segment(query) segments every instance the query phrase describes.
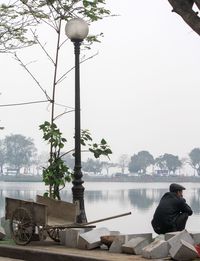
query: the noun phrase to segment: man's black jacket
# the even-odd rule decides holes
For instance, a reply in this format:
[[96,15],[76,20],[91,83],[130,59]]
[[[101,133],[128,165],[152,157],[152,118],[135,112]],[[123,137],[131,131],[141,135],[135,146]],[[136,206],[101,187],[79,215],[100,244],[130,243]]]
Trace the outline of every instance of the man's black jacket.
[[185,199],[177,196],[176,193],[172,192],[167,192],[162,197],[153,217],[152,224],[152,225],[155,231],[158,226],[163,233],[167,231],[174,231],[176,218],[181,214],[179,213],[186,213],[190,216],[193,213],[189,205],[187,204]]

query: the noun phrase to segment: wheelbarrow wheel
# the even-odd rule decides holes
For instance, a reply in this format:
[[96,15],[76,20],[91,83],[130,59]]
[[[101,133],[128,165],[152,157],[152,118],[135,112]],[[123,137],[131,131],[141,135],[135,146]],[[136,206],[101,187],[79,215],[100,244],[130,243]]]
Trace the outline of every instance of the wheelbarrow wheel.
[[47,231],[48,234],[50,238],[54,240],[56,242],[60,242],[59,229],[60,228],[49,228]]
[[25,208],[21,207],[18,207],[13,213],[10,222],[11,233],[14,241],[19,245],[25,245],[29,243],[30,242],[34,232],[34,228],[35,228],[33,223],[32,216],[29,210]]

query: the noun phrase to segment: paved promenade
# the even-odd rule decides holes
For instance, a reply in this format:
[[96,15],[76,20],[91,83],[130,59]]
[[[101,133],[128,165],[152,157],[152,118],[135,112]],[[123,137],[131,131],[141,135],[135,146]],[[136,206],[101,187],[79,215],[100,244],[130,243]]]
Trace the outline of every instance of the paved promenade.
[[0,261],[23,261],[25,260],[12,258],[7,257],[0,257]]
[[[16,259],[32,261],[63,261],[115,261],[137,261],[135,260],[141,261],[148,260],[138,256],[123,254],[110,253],[106,250],[97,249],[93,250],[84,250],[69,248],[59,245],[52,241],[41,241],[39,242],[32,242],[25,246],[20,246],[4,244],[0,244],[0,257],[7,257],[11,261]],[[0,261],[3,260],[7,261],[7,259],[0,259]]]

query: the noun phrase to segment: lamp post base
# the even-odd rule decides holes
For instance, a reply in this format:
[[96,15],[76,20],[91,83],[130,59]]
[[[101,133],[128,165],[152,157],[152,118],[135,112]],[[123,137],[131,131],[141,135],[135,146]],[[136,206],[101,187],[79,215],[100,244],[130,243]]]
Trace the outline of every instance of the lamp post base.
[[86,212],[85,214],[84,199],[84,191],[85,189],[83,185],[82,186],[83,181],[81,180],[82,181],[77,180],[79,181],[74,180],[72,183],[73,183],[72,192],[73,198],[73,202],[79,201],[79,207],[80,213],[77,217],[76,223],[87,223]]

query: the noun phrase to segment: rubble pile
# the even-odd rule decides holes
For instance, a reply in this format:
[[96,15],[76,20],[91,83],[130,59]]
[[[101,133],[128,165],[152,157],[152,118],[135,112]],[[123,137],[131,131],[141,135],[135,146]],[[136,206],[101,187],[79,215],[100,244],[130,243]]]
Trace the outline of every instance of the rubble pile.
[[[130,234],[122,234],[118,231],[109,231],[106,227],[96,228],[85,227],[83,228],[69,228],[59,231],[60,244],[68,248],[75,248],[89,250],[100,248],[111,253],[123,253],[133,255],[139,255],[147,259],[160,259],[171,258],[178,261],[186,261],[193,260],[200,257],[200,233],[196,232],[189,232],[185,230],[178,232],[167,233],[164,235],[160,235],[155,238],[152,237],[152,233]],[[1,219],[0,240],[4,240],[4,238],[11,238],[10,227],[9,221],[2,217]],[[39,236],[37,240],[40,240]]]
[[105,227],[93,229],[73,228],[60,231],[61,244],[67,247],[71,247],[81,249],[94,249],[98,247],[103,249],[112,253],[124,253],[132,255],[139,255],[147,259],[160,259],[170,257],[174,260],[180,261],[193,260],[199,257],[198,251],[196,250],[196,246],[200,244],[200,233],[190,233],[186,230],[178,232],[174,232],[159,236],[153,239],[152,237],[152,233],[134,234],[121,234],[117,231],[110,231]]

